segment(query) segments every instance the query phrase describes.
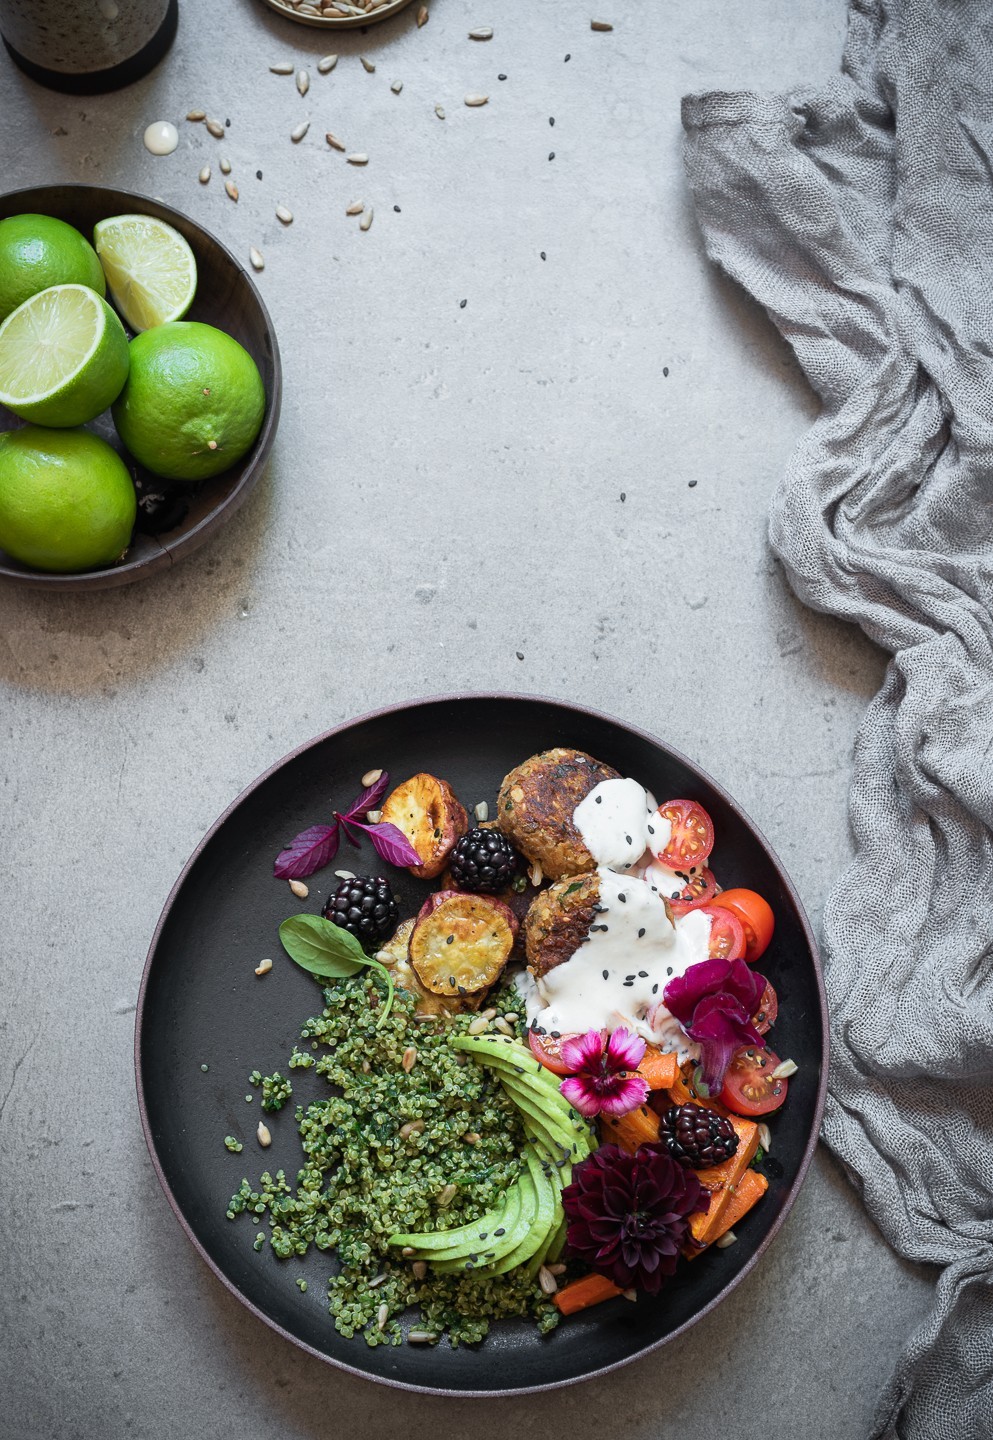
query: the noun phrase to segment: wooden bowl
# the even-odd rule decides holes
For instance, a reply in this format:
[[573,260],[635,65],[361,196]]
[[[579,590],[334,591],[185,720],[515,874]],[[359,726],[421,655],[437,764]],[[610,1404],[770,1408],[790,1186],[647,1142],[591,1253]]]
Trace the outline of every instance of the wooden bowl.
[[[259,368],[266,391],[266,409],[261,429],[250,452],[236,465],[215,478],[190,489],[188,512],[175,528],[155,536],[137,530],[124,559],[114,566],[77,573],[48,573],[24,566],[0,549],[0,578],[43,589],[93,590],[126,584],[172,566],[178,559],[199,547],[237,511],[259,478],[273,444],[281,403],[281,364],[271,319],[250,277],[227,248],[187,216],[158,201],[126,191],[89,185],[65,184],[22,189],[0,196],[0,220],[20,213],[44,213],[72,224],[91,240],[96,221],[122,213],[144,213],[169,223],[185,237],[194,252],[198,269],[197,296],[187,318],[210,324],[230,334],[245,347]],[[89,426],[122,454],[131,474],[150,489],[159,483],[125,451],[117,435],[108,411]],[[18,427],[21,422],[0,408],[0,431]]]
[[343,28],[362,27],[390,18],[408,6],[413,0],[391,0],[375,11],[359,16],[319,16],[299,13],[285,0],[262,0],[266,5],[276,13],[295,22],[319,28]]

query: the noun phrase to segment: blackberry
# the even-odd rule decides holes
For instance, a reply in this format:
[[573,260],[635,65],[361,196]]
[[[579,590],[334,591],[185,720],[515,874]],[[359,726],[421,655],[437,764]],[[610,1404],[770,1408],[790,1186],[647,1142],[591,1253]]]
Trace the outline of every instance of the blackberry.
[[668,1108],[661,1118],[659,1137],[673,1159],[688,1168],[699,1169],[718,1165],[732,1156],[738,1148],[739,1137],[729,1120],[699,1105],[686,1104]]
[[362,876],[342,881],[327,901],[322,912],[326,919],[351,933],[365,946],[371,947],[390,937],[399,925],[399,912],[388,881],[381,877]]
[[520,864],[520,856],[506,836],[496,829],[482,829],[477,827],[470,830],[459,839],[451,854],[450,863],[451,876],[455,885],[462,890],[479,893],[498,893],[510,885]]

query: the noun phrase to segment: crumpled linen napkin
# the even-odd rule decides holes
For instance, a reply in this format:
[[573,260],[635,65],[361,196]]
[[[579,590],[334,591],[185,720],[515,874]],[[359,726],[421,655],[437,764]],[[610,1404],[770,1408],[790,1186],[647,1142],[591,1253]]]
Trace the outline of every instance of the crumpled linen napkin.
[[842,75],[825,88],[771,98],[725,93],[688,97],[683,106],[687,170],[709,256],[760,301],[795,352],[822,405],[821,415],[797,448],[772,505],[770,539],[798,596],[808,605],[855,622],[893,657],[860,729],[850,798],[856,858],[830,897],[823,930],[834,1051],[823,1137],[841,1159],[878,1227],[901,1256],[942,1267],[931,1316],[910,1340],[879,1404],[872,1434],[878,1440],[986,1440],[993,1435],[993,524],[993,3],[983,0],[852,0]]

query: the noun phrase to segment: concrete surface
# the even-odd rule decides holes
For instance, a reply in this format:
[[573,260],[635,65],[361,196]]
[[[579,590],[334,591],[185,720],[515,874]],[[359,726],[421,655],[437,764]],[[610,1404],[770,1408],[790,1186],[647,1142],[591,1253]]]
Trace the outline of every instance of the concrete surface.
[[[250,779],[301,740],[371,707],[445,689],[514,689],[586,701],[671,739],[737,794],[790,867],[814,920],[847,855],[846,788],[854,731],[884,664],[861,634],[798,607],[765,546],[766,501],[815,402],[765,317],[705,263],[682,181],[678,105],[684,91],[717,85],[776,89],[835,74],[844,35],[843,0],[597,4],[616,31],[591,34],[588,11],[567,0],[431,0],[430,24],[418,31],[413,14],[332,41],[244,0],[183,0],[178,45],[154,76],[120,94],[80,101],[35,88],[0,57],[3,186],[92,179],[156,194],[197,216],[244,257],[253,243],[268,257],[260,285],[280,333],[287,394],[273,461],[249,505],[211,545],[167,575],[120,591],[61,598],[6,587],[0,596],[3,751],[1,1090],[0,1434],[22,1440],[184,1437],[462,1436],[481,1423],[492,1440],[533,1432],[535,1404],[519,1399],[481,1405],[399,1395],[334,1372],[273,1336],[224,1292],[189,1247],[156,1185],[136,1117],[131,1052],[135,1000],[147,944],[169,886],[205,828]],[[898,1348],[928,1307],[931,1278],[897,1262],[825,1152],[768,1260],[714,1316],[660,1354],[602,1381],[539,1400],[541,1432],[565,1440],[645,1440],[701,1433],[861,1437]],[[180,123],[181,148],[166,160],[147,155],[139,136],[158,117]],[[312,64],[308,99],[266,67],[285,56]],[[194,105],[232,121],[222,144],[181,118]],[[326,127],[371,156],[360,172],[324,145]],[[224,195],[215,162],[228,153],[243,196],[236,208]],[[343,211],[359,196],[376,206],[367,235]],[[313,62],[331,48],[342,56],[332,76],[318,77]],[[297,147],[288,132],[310,113],[312,133]],[[468,28],[494,24],[494,41],[470,43]],[[297,215],[285,231],[273,216],[278,201]],[[492,96],[483,110],[461,104],[474,89]],[[216,173],[205,189],[196,174],[208,157]]]

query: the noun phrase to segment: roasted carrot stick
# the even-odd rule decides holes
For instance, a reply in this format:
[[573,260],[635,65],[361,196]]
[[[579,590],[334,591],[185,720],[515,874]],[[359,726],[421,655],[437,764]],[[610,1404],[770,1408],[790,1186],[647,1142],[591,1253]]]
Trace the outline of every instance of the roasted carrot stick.
[[659,1138],[659,1117],[645,1104],[620,1116],[601,1116],[601,1135],[603,1140],[616,1144],[625,1151],[634,1154],[642,1144],[657,1143]]
[[596,1273],[591,1273],[572,1282],[556,1292],[553,1298],[556,1306],[563,1315],[570,1315],[608,1299],[616,1297],[623,1293],[614,1283],[605,1277]]
[[753,1169],[747,1168],[738,1182],[735,1192],[729,1199],[718,1224],[707,1243],[701,1246],[696,1245],[688,1246],[684,1249],[684,1253],[690,1260],[725,1234],[746,1215],[768,1189],[768,1181],[765,1176]]
[[669,1089],[679,1078],[679,1066],[676,1052],[663,1052],[656,1046],[648,1044],[643,1058],[636,1071],[645,1079],[651,1090]]

